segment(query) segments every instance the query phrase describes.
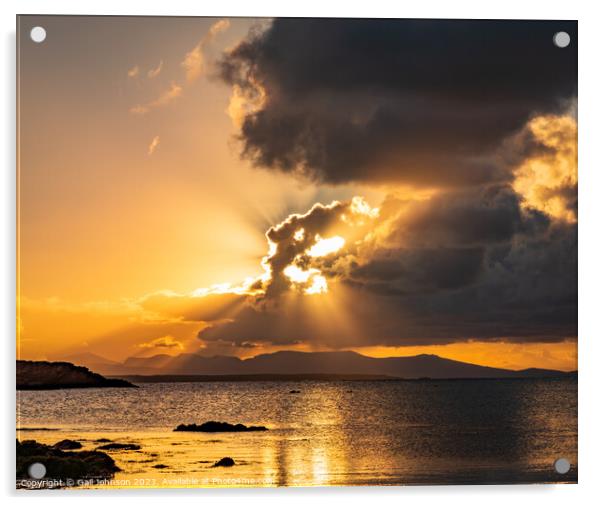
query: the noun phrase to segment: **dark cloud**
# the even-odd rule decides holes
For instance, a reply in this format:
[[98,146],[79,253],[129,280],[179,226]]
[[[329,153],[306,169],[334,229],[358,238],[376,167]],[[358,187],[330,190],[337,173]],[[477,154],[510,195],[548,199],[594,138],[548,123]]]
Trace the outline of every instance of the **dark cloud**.
[[346,282],[359,292],[368,293],[392,300],[403,315],[393,320],[402,330],[395,338],[380,336],[392,346],[396,339],[429,342],[496,339],[534,341],[554,341],[577,336],[577,224],[563,221],[551,221],[549,217],[533,209],[522,209],[517,195],[509,187],[494,187],[483,190],[441,195],[424,202],[412,203],[410,210],[397,202],[402,210],[389,235],[366,263],[354,265]]
[[[261,167],[299,173],[330,183],[353,181],[394,182],[431,186],[463,186],[511,180],[507,154],[499,152],[505,138],[519,131],[532,115],[557,111],[576,95],[577,23],[569,21],[365,20],[338,19],[276,19],[266,31],[253,33],[222,58],[220,75],[224,81],[238,87],[248,99],[263,102],[245,116],[241,129],[243,154]],[[567,49],[554,47],[551,36],[560,29],[569,33],[573,41]]]
[[324,345],[334,348],[377,345],[392,346],[440,344],[467,341],[555,342],[577,337],[577,269],[576,226],[557,223],[536,236],[515,238],[507,243],[472,249],[406,250],[388,251],[389,259],[372,260],[357,268],[350,277],[330,286],[334,301],[327,303],[315,297],[286,292],[277,306],[250,304],[233,320],[201,331],[200,336],[203,340],[250,341],[287,345],[301,343]]
[[[573,272],[577,260],[565,251],[552,250],[547,254],[540,254],[551,244],[543,242],[532,246],[528,253],[528,268],[521,263],[520,252],[513,248],[500,260],[487,263],[492,258],[486,258],[477,281],[461,286],[448,283],[428,292],[414,292],[402,293],[395,283],[381,281],[344,283],[332,288],[332,295],[341,298],[336,302],[332,313],[325,314],[311,308],[312,301],[301,295],[284,295],[295,310],[254,305],[250,305],[235,319],[201,331],[200,338],[207,341],[222,340],[242,343],[250,341],[286,345],[302,343],[324,345],[334,348],[377,345],[394,346],[441,344],[472,340],[483,341],[552,342],[575,338],[577,331],[576,278]],[[561,276],[546,277],[543,271],[553,271],[560,267],[565,269]],[[554,259],[554,252],[560,252],[565,255]],[[454,275],[446,270],[445,275]]]
[[[393,229],[387,238],[390,242],[408,244],[415,246],[428,247],[481,245],[508,241],[516,234],[545,230],[551,221],[545,214],[533,209],[521,209],[521,197],[508,185],[497,185],[481,188],[446,192],[435,196],[426,202],[397,203],[403,210],[393,225]],[[388,206],[395,206],[395,202],[390,200]]]
[[[277,19],[266,30],[253,32],[220,61],[220,77],[248,102],[240,129],[243,154],[260,167],[303,175],[330,184],[353,182],[388,183],[393,193],[398,186],[429,187],[428,197],[388,195],[376,216],[369,208],[355,214],[353,201],[315,206],[304,215],[294,214],[265,233],[273,248],[263,264],[271,275],[258,281],[259,296],[244,297],[231,317],[215,320],[199,334],[207,342],[294,344],[311,343],[340,347],[371,345],[421,345],[473,340],[558,341],[577,335],[576,125],[573,110],[576,87],[576,22],[522,21]],[[307,284],[293,282],[284,270],[291,265],[320,275],[330,290],[326,297],[305,296]],[[332,254],[316,257],[307,252],[319,239],[336,235],[345,239],[344,247]],[[552,35],[562,29],[572,36],[572,44],[563,50],[552,45]]]
[[351,278],[371,281],[375,279],[381,293],[401,295],[405,294],[458,288],[470,284],[475,281],[481,270],[484,257],[485,249],[478,247],[471,248],[442,248],[430,249],[420,248],[389,250],[379,253],[395,259],[378,259],[372,260],[351,272]]
[[[316,267],[330,280],[328,300],[304,295],[289,289],[281,291],[269,304],[248,300],[243,309],[232,319],[201,331],[201,339],[241,342],[268,342],[279,345],[303,342],[340,347],[371,345],[425,345],[471,340],[508,340],[532,342],[552,342],[575,337],[577,330],[577,224],[552,219],[538,211],[521,207],[521,200],[509,186],[494,187],[439,194],[428,200],[406,202],[393,197],[388,198],[371,228],[384,227],[378,236],[369,236],[359,245],[351,243],[328,260],[313,258],[307,267]],[[349,209],[349,204],[344,203],[331,209]],[[289,238],[295,226],[280,239]]]

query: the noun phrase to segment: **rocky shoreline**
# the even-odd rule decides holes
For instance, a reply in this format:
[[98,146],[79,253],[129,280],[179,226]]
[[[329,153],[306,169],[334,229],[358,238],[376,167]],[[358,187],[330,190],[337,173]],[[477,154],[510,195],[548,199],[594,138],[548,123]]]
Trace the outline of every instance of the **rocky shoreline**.
[[48,481],[57,480],[57,481],[107,479],[113,478],[114,474],[120,470],[113,459],[106,453],[95,450],[76,451],[59,449],[59,448],[39,443],[33,440],[26,440],[22,442],[16,440],[16,475],[17,481],[31,481],[30,467],[35,464],[41,464],[44,468],[43,478]]

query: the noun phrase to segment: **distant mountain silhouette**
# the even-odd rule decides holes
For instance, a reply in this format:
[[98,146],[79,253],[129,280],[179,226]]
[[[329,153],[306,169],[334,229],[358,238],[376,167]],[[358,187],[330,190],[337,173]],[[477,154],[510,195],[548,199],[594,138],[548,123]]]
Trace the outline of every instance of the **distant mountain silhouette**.
[[425,354],[409,357],[372,358],[352,351],[318,352],[282,351],[270,354],[263,354],[243,360],[235,357],[222,356],[206,357],[196,354],[182,354],[175,356],[161,354],[146,358],[136,357],[127,358],[123,364],[97,363],[95,368],[105,374],[116,376],[133,375],[281,375],[306,375],[310,374],[386,376],[405,379],[426,378],[438,379],[443,378],[502,378],[563,376],[564,372],[534,368],[518,371],[482,366],[444,358],[434,355]]
[[105,365],[118,365],[121,363],[98,355],[90,352],[82,352],[74,354],[71,355],[63,356],[62,359],[67,362],[75,363],[86,366],[93,369],[96,369]]

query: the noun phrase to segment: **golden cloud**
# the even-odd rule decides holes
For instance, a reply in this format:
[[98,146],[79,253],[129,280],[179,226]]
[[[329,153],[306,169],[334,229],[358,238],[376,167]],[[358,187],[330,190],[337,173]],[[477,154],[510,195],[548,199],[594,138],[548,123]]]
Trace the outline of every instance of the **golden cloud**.
[[533,137],[537,143],[545,147],[526,159],[515,171],[514,189],[523,197],[523,205],[542,211],[554,218],[570,222],[576,222],[577,218],[576,204],[577,200],[577,121],[571,116],[546,115],[534,118],[527,124],[526,129]]
[[174,82],[172,82],[169,88],[161,93],[158,98],[145,104],[136,105],[130,109],[130,112],[136,114],[145,114],[153,109],[166,106],[181,95],[183,90],[181,86]]
[[184,348],[183,344],[168,334],[167,336],[156,338],[148,342],[143,343],[139,344],[139,347],[144,348],[157,348],[176,349],[182,351]]
[[158,65],[157,67],[151,69],[147,72],[147,76],[150,80],[158,76],[161,72],[163,65],[163,60],[161,60]]
[[140,66],[136,65],[135,66],[128,70],[127,74],[129,78],[134,78],[138,76],[140,71],[139,67]]
[[195,47],[186,54],[184,59],[181,64],[185,70],[186,76],[186,81],[189,83],[196,81],[203,73],[205,69],[205,58],[204,51],[213,40],[215,36],[229,28],[230,24],[228,20],[223,19],[216,22],[212,25],[207,33],[199,42]]
[[149,145],[147,153],[150,157],[153,154],[159,145],[160,141],[160,137],[159,136],[155,136]]

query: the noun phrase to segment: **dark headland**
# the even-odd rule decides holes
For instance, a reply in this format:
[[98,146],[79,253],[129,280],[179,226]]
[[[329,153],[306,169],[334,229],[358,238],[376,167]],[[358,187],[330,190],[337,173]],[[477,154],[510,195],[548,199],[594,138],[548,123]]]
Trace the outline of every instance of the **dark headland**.
[[137,387],[126,380],[115,378],[107,378],[91,371],[87,367],[77,366],[71,363],[62,362],[32,361],[16,360],[16,390],[42,390],[76,388],[121,387]]

